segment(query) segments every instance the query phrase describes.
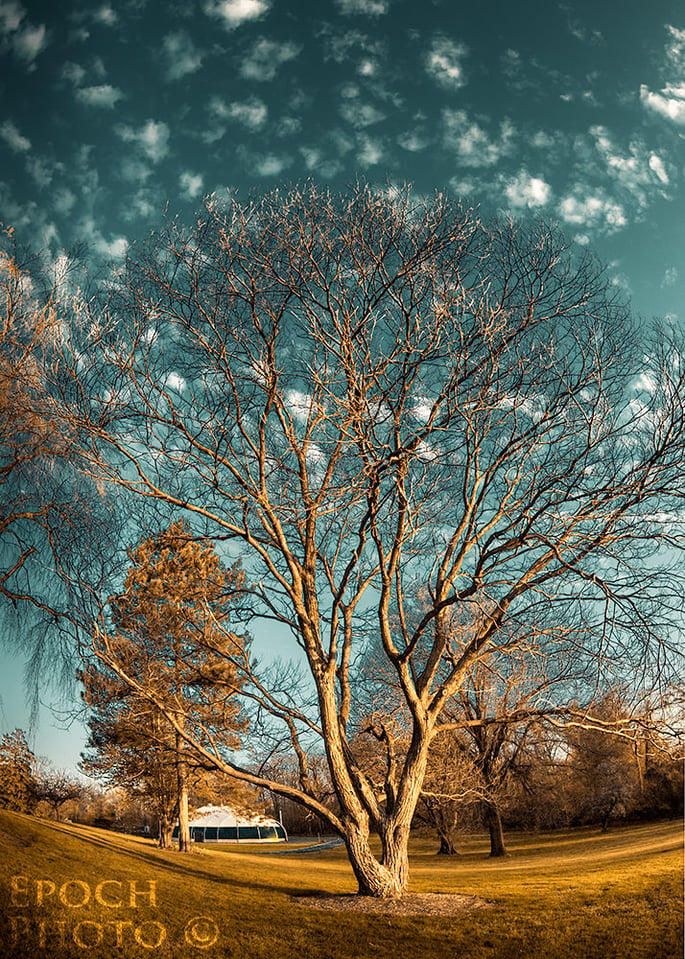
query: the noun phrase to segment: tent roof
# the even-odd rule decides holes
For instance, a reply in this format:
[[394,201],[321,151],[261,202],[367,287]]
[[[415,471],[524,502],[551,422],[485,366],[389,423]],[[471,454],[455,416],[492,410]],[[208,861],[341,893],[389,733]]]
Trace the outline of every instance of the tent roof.
[[192,827],[216,827],[246,826],[262,824],[266,825],[277,824],[275,820],[260,814],[251,815],[246,812],[238,813],[229,806],[206,806],[198,809],[194,817],[188,824]]

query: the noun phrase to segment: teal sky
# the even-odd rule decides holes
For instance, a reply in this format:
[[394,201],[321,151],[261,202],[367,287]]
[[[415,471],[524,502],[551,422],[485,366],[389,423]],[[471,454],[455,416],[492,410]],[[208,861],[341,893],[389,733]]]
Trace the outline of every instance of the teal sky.
[[[121,0],[102,3],[0,1],[0,221],[28,245],[54,259],[85,242],[93,258],[116,260],[158,224],[164,208],[189,220],[206,193],[231,191],[241,198],[308,179],[343,190],[360,177],[380,186],[412,182],[417,192],[449,191],[466,197],[486,215],[542,216],[559,222],[569,237],[596,250],[639,314],[685,319],[685,226],[683,166],[685,161],[685,5],[675,0],[566,0],[485,0],[473,5],[450,0],[187,0]],[[75,764],[81,744],[75,732],[59,744],[44,718],[35,745],[62,765]],[[15,681],[1,681],[5,703],[2,727],[24,724]],[[15,664],[8,662],[6,676],[15,676]]]

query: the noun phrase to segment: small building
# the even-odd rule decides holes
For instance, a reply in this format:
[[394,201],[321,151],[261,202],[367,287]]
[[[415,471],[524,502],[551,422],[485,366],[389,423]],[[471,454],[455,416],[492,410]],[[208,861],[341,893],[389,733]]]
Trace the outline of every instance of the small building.
[[[206,806],[198,809],[194,817],[189,823],[191,839],[197,843],[207,842],[230,843],[248,842],[254,843],[287,841],[287,834],[283,826],[276,820],[260,815],[238,814],[232,808],[225,806]],[[174,828],[173,838],[178,839],[178,825]]]

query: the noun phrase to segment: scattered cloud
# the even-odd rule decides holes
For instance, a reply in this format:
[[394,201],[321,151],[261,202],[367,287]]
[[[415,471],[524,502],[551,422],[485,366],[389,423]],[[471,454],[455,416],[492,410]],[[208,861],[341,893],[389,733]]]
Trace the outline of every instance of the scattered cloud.
[[177,80],[197,71],[202,66],[202,54],[198,51],[189,35],[184,30],[168,34],[162,40],[162,52],[166,65],[166,75],[169,80]]
[[164,378],[164,387],[169,390],[179,393],[183,391],[186,387],[186,379],[180,374],[172,371]]
[[39,188],[43,189],[51,184],[56,172],[56,165],[45,158],[33,154],[26,157],[26,167],[27,171]]
[[360,15],[377,16],[387,14],[389,7],[389,0],[336,0],[336,4],[341,13],[346,16],[355,15]]
[[0,2],[0,34],[5,35],[10,34],[17,31],[27,11],[19,4],[10,0],[7,2]]
[[455,152],[459,161],[465,166],[482,167],[492,166],[513,151],[516,132],[510,121],[505,119],[501,124],[498,134],[492,136],[463,110],[444,109],[443,114],[443,138],[445,146]]
[[263,127],[267,119],[268,111],[264,102],[256,97],[250,97],[243,101],[235,101],[227,103],[218,97],[214,97],[210,100],[209,107],[210,112],[215,119],[235,121],[253,132]]
[[582,43],[587,43],[593,45],[597,45],[602,43],[604,39],[601,31],[587,26],[575,15],[575,11],[571,8],[571,4],[561,3],[560,8],[565,14],[567,18],[567,27],[572,36]]
[[463,69],[462,62],[467,52],[466,46],[443,36],[439,36],[434,39],[425,58],[425,66],[426,70],[433,80],[446,89],[454,90],[463,86],[466,82]]
[[624,208],[612,198],[598,191],[593,195],[585,185],[578,185],[573,192],[562,199],[558,208],[559,214],[565,222],[571,225],[592,229],[596,228],[609,233],[615,232],[628,224]]
[[17,57],[28,65],[32,65],[38,56],[47,44],[47,32],[45,26],[41,24],[36,26],[27,24],[22,28],[12,35],[12,47]]
[[403,149],[413,153],[417,153],[422,151],[427,148],[430,142],[430,138],[419,129],[413,128],[400,134],[397,139],[398,145]]
[[158,162],[168,154],[168,144],[170,131],[168,125],[161,121],[149,120],[138,129],[123,125],[115,129],[117,133],[124,142],[131,142],[138,146],[144,156],[154,163]]
[[281,66],[285,63],[293,59],[298,55],[300,48],[292,42],[286,42],[281,43],[262,37],[254,44],[250,53],[239,66],[239,73],[243,78],[260,81],[269,81],[273,79]]
[[380,140],[371,137],[367,135],[362,135],[359,140],[357,155],[358,163],[363,167],[378,165],[385,159],[385,150]]
[[656,154],[650,151],[641,139],[635,138],[624,147],[617,147],[613,137],[606,127],[597,125],[590,128],[589,133],[602,164],[601,172],[616,182],[620,188],[630,195],[631,200],[637,204],[638,209],[644,209],[655,191],[663,195],[665,186],[669,184],[669,177],[663,160]]
[[106,4],[94,11],[93,16],[94,22],[107,26],[114,27],[118,22],[118,17],[116,13],[110,5]]
[[665,83],[659,92],[651,91],[645,83],[640,86],[640,99],[644,108],[663,117],[679,126],[685,126],[685,30],[667,24],[669,39],[666,44],[664,54],[665,62],[663,72]]
[[31,147],[31,142],[24,136],[19,131],[15,124],[9,120],[5,120],[0,126],[0,138],[9,146],[11,150],[17,153],[27,152]]
[[676,267],[673,266],[666,269],[661,283],[662,287],[669,287],[675,285],[677,281],[679,276],[678,271]]
[[340,29],[329,24],[323,24],[315,30],[320,44],[325,61],[331,59],[338,63],[350,60],[357,60],[357,71],[360,75],[367,76],[374,75],[379,70],[380,64],[387,55],[387,45],[383,38],[372,36],[362,30],[352,29]]
[[371,103],[362,101],[359,89],[354,85],[349,85],[341,91],[343,101],[340,107],[340,113],[344,120],[356,128],[364,128],[379,122],[385,118],[385,114]]
[[251,174],[262,177],[278,177],[285,169],[291,165],[292,159],[289,155],[272,152],[264,153],[257,153],[247,149],[240,147],[238,152],[244,164],[249,170]]
[[308,172],[314,172],[319,176],[325,179],[332,179],[339,174],[342,168],[342,164],[338,156],[333,156],[324,152],[322,148],[308,145],[300,145],[299,150],[306,168]]
[[203,186],[203,178],[201,174],[196,174],[189,171],[184,171],[180,176],[179,181],[181,190],[185,197],[189,199],[195,199],[201,194]]
[[551,187],[544,179],[531,176],[525,170],[521,170],[517,176],[510,180],[505,188],[505,193],[509,206],[517,210],[526,209],[534,209],[544,206],[549,202],[551,195]]
[[271,5],[269,0],[211,0],[204,7],[206,13],[211,16],[219,18],[226,29],[233,30],[245,23],[259,19],[267,13]]
[[71,61],[67,61],[63,66],[61,72],[61,77],[69,83],[76,87],[80,86],[86,74],[85,69],[80,65]]
[[111,109],[124,95],[121,90],[109,84],[104,84],[81,88],[76,91],[76,95],[77,99],[86,104],[91,106],[108,108]]
[[659,181],[665,185],[669,185],[670,180],[662,160],[657,154],[651,153],[649,160],[649,167],[656,176]]
[[685,84],[676,85],[668,84],[658,93],[650,91],[646,85],[640,85],[640,99],[644,107],[648,110],[658,114],[679,126],[685,126]]
[[267,154],[255,159],[254,170],[257,175],[265,177],[277,177],[289,164],[289,158],[273,154]]

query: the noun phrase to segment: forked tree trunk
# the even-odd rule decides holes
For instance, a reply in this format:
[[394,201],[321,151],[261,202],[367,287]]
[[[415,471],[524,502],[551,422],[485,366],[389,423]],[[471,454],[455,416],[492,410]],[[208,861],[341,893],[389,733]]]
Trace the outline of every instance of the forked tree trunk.
[[381,830],[382,855],[379,861],[371,850],[368,827],[347,823],[345,842],[349,859],[358,884],[358,891],[360,895],[378,898],[399,898],[407,890],[409,873],[408,852],[409,824],[403,824]]
[[445,833],[439,832],[440,846],[438,850],[438,855],[459,855],[458,850],[451,837]]
[[158,832],[159,847],[163,849],[168,849],[172,847],[173,824],[167,815],[165,815],[160,817],[159,821]]
[[500,810],[495,803],[487,803],[485,808],[486,812],[486,822],[488,827],[490,839],[490,856],[495,858],[498,857],[504,857],[508,855],[504,841],[503,826]]

